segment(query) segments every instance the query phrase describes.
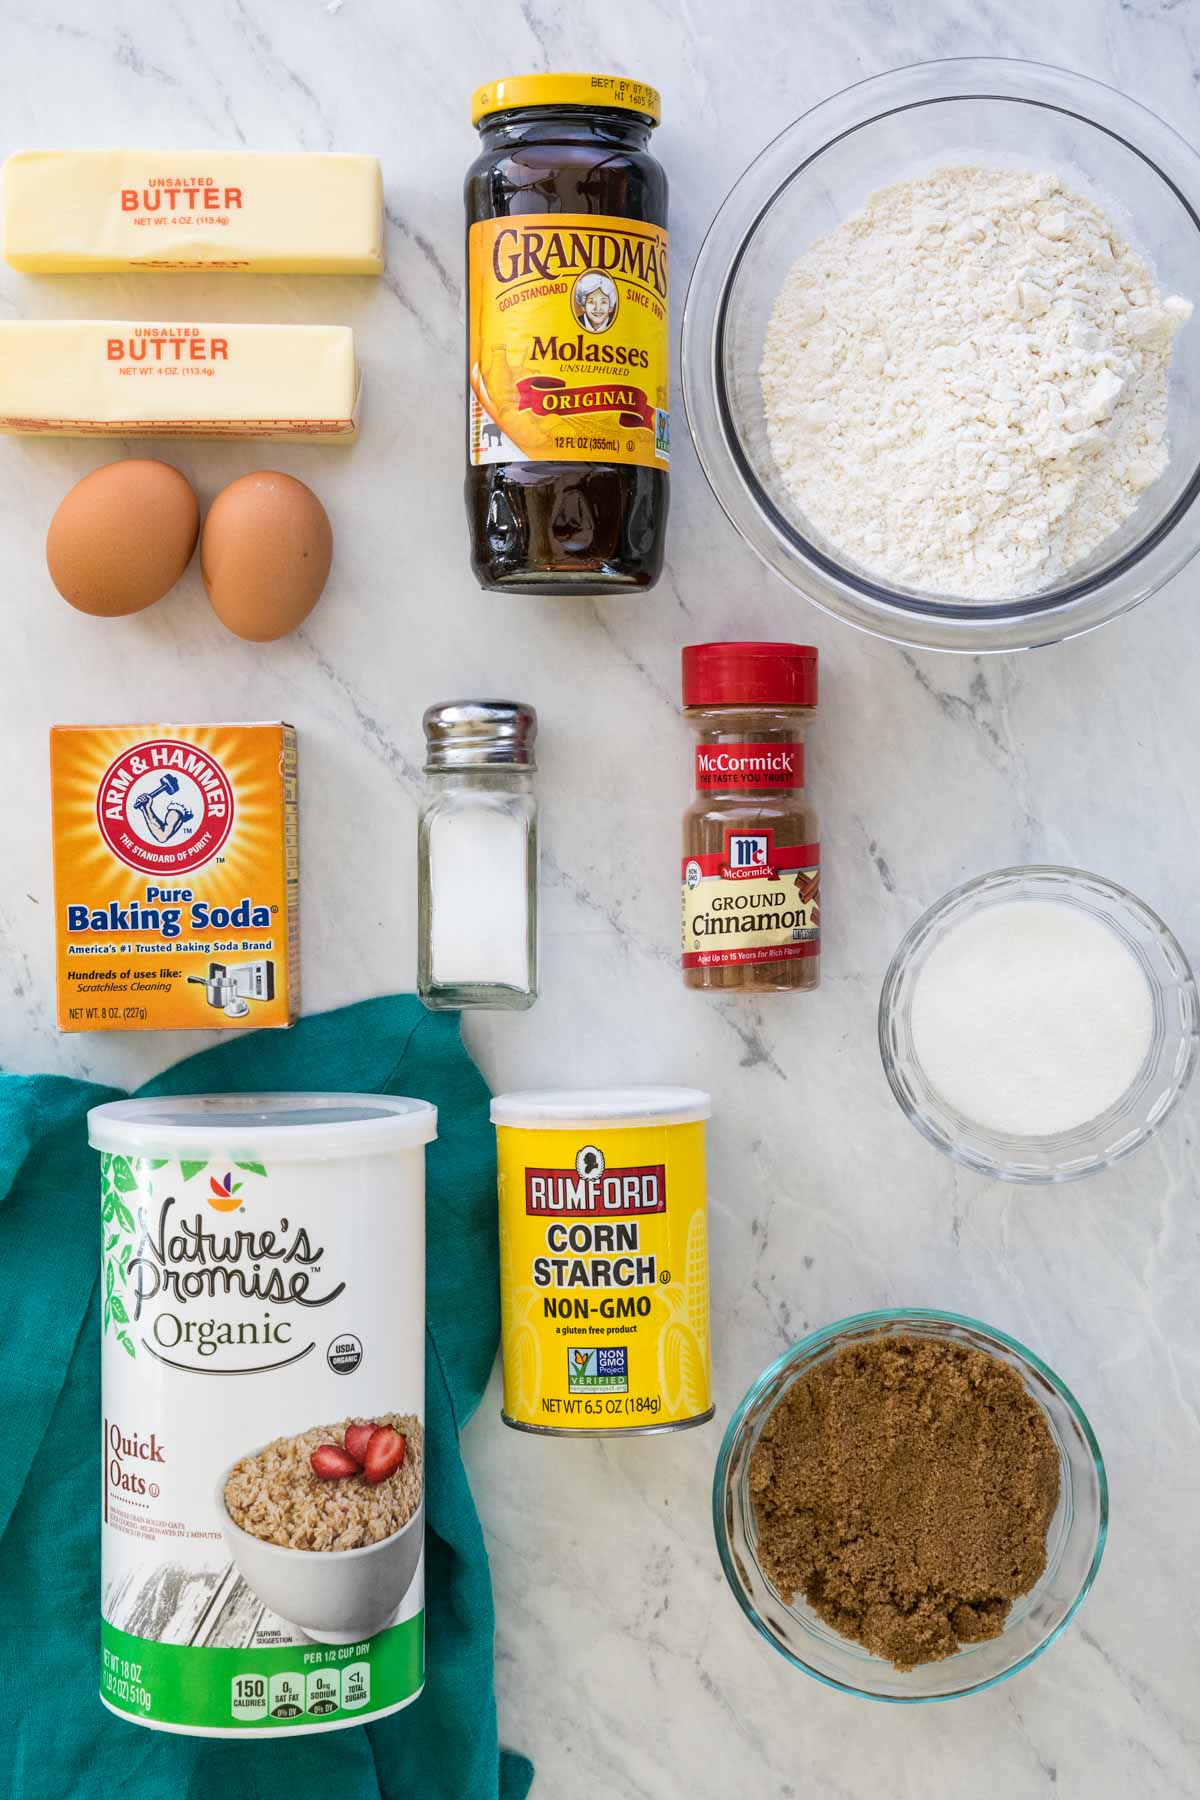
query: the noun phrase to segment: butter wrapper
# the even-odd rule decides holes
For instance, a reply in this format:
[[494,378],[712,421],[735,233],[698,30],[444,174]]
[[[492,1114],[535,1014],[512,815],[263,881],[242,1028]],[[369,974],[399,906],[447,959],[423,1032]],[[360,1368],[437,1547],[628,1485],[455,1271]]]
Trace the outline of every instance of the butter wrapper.
[[168,323],[57,321],[0,321],[0,432],[39,436],[218,437],[350,441],[357,434],[360,383],[351,328],[333,325]]
[[12,267],[31,273],[216,270],[252,274],[379,274],[383,267],[383,189],[379,160],[365,155],[320,153],[191,152],[119,149],[16,152],[4,164],[4,254]]

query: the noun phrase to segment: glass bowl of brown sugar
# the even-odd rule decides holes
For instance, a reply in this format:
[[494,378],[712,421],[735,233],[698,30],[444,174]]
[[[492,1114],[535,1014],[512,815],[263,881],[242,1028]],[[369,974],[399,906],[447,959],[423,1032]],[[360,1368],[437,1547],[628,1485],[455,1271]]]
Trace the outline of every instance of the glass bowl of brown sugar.
[[722,1443],[713,1483],[714,1526],[722,1568],[743,1610],[757,1630],[796,1667],[837,1690],[897,1705],[958,1698],[991,1687],[1034,1661],[1068,1626],[1096,1578],[1107,1533],[1108,1493],[1101,1451],[1083,1409],[1061,1379],[1029,1349],[992,1327],[956,1314],[916,1309],[865,1313],[839,1321],[803,1339],[763,1372],[736,1409]]

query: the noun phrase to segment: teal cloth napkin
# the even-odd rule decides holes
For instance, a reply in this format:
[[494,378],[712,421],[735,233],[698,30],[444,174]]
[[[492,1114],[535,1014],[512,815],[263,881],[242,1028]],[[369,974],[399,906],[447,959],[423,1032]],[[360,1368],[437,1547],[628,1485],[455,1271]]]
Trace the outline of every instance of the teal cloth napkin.
[[462,1046],[454,1017],[427,1013],[412,996],[394,996],[303,1020],[292,1031],[235,1036],[177,1065],[139,1091],[144,1094],[324,1089],[415,1094],[439,1106],[439,1136],[428,1152],[427,1396],[427,1681],[423,1697],[399,1714],[365,1727],[280,1741],[209,1740],[150,1731],[112,1716],[99,1704],[98,1687],[100,1434],[98,1270],[98,1158],[86,1145],[87,1108],[122,1095],[116,1090],[61,1077],[0,1075],[0,1692],[5,1696],[0,1790],[19,1800],[195,1800],[215,1794],[245,1800],[525,1800],[534,1770],[524,1758],[498,1750],[493,1677],[493,1605],[486,1551],[457,1440],[483,1394],[499,1335],[494,1156],[486,1087]]

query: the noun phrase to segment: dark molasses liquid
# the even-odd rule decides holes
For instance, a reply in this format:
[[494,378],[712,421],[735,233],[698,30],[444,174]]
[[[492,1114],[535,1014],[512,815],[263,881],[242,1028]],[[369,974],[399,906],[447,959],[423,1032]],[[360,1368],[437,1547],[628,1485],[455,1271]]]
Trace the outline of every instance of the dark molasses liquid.
[[[592,594],[651,587],[661,571],[668,505],[668,478],[665,470],[628,462],[536,460],[468,466],[465,488],[472,543],[472,565],[483,588],[545,594]],[[480,221],[536,214],[597,215],[666,227],[668,196],[666,174],[647,150],[649,121],[617,110],[562,106],[513,110],[482,121],[483,150],[466,176],[465,195],[468,227]]]

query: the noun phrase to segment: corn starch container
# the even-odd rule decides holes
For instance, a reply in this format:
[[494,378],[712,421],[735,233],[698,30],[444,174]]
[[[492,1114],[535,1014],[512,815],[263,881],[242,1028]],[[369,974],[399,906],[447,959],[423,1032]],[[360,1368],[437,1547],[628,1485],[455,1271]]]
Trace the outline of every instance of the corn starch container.
[[712,1418],[705,1140],[711,1098],[699,1090],[634,1088],[618,1090],[528,1092],[497,1096],[490,1111],[497,1129],[504,1421],[517,1429],[559,1435],[618,1436],[689,1428]]

